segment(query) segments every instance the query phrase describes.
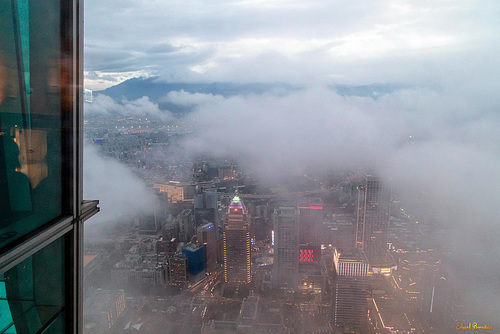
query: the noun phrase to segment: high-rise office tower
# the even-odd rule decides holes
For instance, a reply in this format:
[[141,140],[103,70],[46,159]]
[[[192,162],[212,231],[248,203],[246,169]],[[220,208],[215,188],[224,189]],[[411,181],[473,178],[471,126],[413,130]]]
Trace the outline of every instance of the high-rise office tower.
[[188,242],[195,233],[195,230],[193,217],[192,210],[188,209],[186,209],[179,213],[177,217],[179,230],[178,237],[179,235],[179,241],[184,242]]
[[323,205],[303,205],[299,206],[300,224],[300,244],[320,245],[322,237],[323,210]]
[[195,191],[194,198],[194,215],[196,227],[204,225],[208,223],[212,223],[214,225],[217,236],[219,237],[220,235],[218,212],[217,195],[216,189],[202,189],[198,187]]
[[225,282],[240,283],[250,283],[251,279],[250,262],[251,264],[250,225],[247,210],[237,194],[232,200],[229,206],[227,214],[225,218],[223,229],[223,248],[224,272]]
[[204,245],[205,253],[205,258],[206,268],[208,273],[212,273],[216,271],[217,267],[217,241],[216,237],[214,224],[209,223],[199,227],[197,231],[197,237],[199,242]]
[[332,306],[332,322],[334,326],[341,329],[348,328],[354,330],[358,333],[363,333],[367,322],[367,315],[368,309],[367,298],[368,294],[367,285],[367,278],[369,266],[367,258],[361,249],[355,248],[347,249],[335,249],[333,258],[336,272],[334,287]]
[[170,285],[182,287],[188,284],[188,262],[187,256],[181,253],[178,253],[168,259],[169,263],[169,279]]
[[280,289],[296,289],[298,284],[299,264],[299,219],[296,208],[292,207],[281,207],[274,211],[272,216],[274,235],[274,254],[273,277],[273,287]]
[[187,257],[187,266],[188,272],[190,276],[195,276],[203,272],[203,277],[205,274],[205,259],[204,248],[202,244],[196,243],[191,243],[186,244],[182,249],[182,253]]
[[390,189],[383,185],[378,178],[370,175],[365,175],[363,185],[359,186],[358,193],[357,219],[356,238],[356,247],[363,250],[372,266],[378,264],[386,262],[388,245],[387,247],[389,222],[390,196]]
[[82,333],[82,254],[83,222],[98,211],[97,201],[83,201],[82,183],[83,69],[82,49],[83,13],[79,1],[0,1],[0,296],[0,333]]
[[156,200],[156,204],[153,209],[153,213],[156,223],[160,228],[166,224],[168,218],[169,212],[168,203],[169,205],[168,198],[168,193],[162,192],[164,193],[161,192],[157,189],[153,188]]
[[146,234],[156,234],[160,228],[161,228],[167,223],[168,213],[168,194],[165,192],[160,192],[158,188],[153,188],[154,195],[156,200],[154,204],[148,213],[144,215],[139,218],[139,233]]

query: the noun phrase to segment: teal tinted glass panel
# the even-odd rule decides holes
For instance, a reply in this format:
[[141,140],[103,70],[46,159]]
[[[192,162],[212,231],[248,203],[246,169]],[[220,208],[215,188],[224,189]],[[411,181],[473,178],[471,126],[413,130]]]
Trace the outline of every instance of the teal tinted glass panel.
[[5,329],[9,329],[15,333],[15,327],[10,309],[7,298],[5,283],[5,280],[3,276],[4,275],[0,275],[0,330],[2,333]]
[[62,170],[61,166],[62,148],[61,138],[62,128],[61,77],[63,77],[63,57],[61,53],[61,13],[59,0],[10,0],[0,2],[0,248],[62,214]]
[[[64,239],[60,238],[11,269],[0,274],[0,333],[7,330],[13,333],[36,333],[44,329],[49,328],[64,310],[65,291],[64,272],[65,263],[64,246]],[[63,329],[59,333],[64,333]]]
[[13,325],[6,329],[2,334],[14,334],[18,333],[15,328],[15,327],[14,323]]

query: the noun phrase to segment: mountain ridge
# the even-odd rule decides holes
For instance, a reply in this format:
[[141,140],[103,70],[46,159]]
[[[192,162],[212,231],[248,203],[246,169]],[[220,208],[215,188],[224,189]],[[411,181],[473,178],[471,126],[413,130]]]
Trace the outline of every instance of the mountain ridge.
[[[305,87],[278,82],[272,83],[245,83],[223,82],[201,83],[161,82],[158,77],[152,77],[146,78],[140,77],[138,78],[132,78],[103,90],[93,92],[96,94],[103,94],[113,98],[116,102],[120,103],[124,100],[131,101],[139,99],[146,96],[152,101],[158,104],[160,110],[168,110],[174,113],[186,113],[193,110],[193,106],[185,105],[178,105],[168,101],[164,98],[169,92],[182,91],[193,94],[197,93],[204,94],[220,95],[224,97],[239,96],[244,96],[252,94],[258,95],[269,94],[276,96],[283,96],[306,88]],[[364,85],[331,85],[327,88],[334,90],[341,96],[354,96],[378,98],[379,97],[399,89],[408,88],[412,86],[393,83],[376,83]]]
[[221,95],[225,97],[240,95],[256,94],[258,95],[266,93],[276,94],[280,95],[288,92],[300,89],[300,87],[290,85],[282,83],[245,83],[223,82],[201,83],[187,83],[177,82],[171,83],[159,81],[157,77],[149,78],[131,78],[119,84],[94,93],[104,94],[118,100],[125,98],[129,100],[135,100],[144,96],[148,96],[152,101],[158,101],[170,92],[175,91],[184,91],[192,94],[197,93],[206,94]]

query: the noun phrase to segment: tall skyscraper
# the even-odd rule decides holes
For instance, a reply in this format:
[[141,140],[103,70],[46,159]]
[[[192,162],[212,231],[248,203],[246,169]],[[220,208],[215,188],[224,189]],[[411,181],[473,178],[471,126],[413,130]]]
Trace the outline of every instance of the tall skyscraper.
[[300,222],[300,244],[320,245],[322,237],[323,209],[322,205],[303,205],[299,206]]
[[294,207],[281,207],[274,211],[272,216],[274,235],[274,254],[273,277],[273,287],[280,289],[296,289],[298,284],[299,264],[299,219],[297,211]]
[[217,242],[215,229],[214,224],[209,223],[199,227],[197,230],[197,237],[199,242],[204,245],[205,253],[205,261],[208,274],[209,273],[214,273],[217,269]]
[[224,223],[223,230],[223,248],[224,272],[225,282],[240,283],[250,283],[251,279],[251,272],[250,268],[251,262],[250,226],[247,210],[240,199],[236,194],[230,203]]
[[178,234],[180,242],[188,242],[195,233],[195,229],[192,210],[188,209],[186,209],[179,213],[177,217],[179,229],[179,234]]
[[81,54],[83,43],[83,12],[80,1],[0,1],[0,296],[0,333],[79,333],[83,331],[82,293],[83,261],[82,256],[83,222],[98,211],[97,201],[84,201],[82,189],[83,161],[82,139],[83,115],[83,61]]
[[372,266],[378,264],[386,262],[388,245],[387,247],[389,222],[390,196],[390,189],[386,187],[380,182],[378,178],[370,175],[365,175],[363,185],[359,186],[358,193],[357,219],[356,240],[356,247],[363,250]]
[[173,256],[169,258],[169,279],[170,285],[182,287],[188,284],[188,267],[187,260],[188,262],[187,256],[181,253],[178,253]]
[[182,252],[187,258],[187,267],[189,275],[193,277],[201,273],[203,277],[205,274],[205,259],[204,248],[202,244],[196,243],[188,243],[182,248]]
[[194,198],[194,216],[196,227],[204,225],[208,223],[212,223],[215,228],[216,236],[220,239],[220,229],[218,213],[217,193],[216,189],[202,189],[197,187],[195,191]]
[[368,294],[367,285],[367,278],[369,266],[367,258],[361,249],[353,248],[347,249],[335,249],[333,258],[336,272],[332,304],[333,310],[332,324],[336,327],[342,329],[349,328],[357,333],[363,333],[367,322],[367,315],[368,309],[367,298]]

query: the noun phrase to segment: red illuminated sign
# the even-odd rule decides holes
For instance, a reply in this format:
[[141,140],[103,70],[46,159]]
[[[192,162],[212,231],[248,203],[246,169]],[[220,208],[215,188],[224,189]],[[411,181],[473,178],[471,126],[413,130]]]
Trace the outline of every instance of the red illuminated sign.
[[299,262],[317,262],[321,260],[321,248],[318,246],[305,245],[301,245],[300,247],[299,254]]
[[299,261],[302,262],[314,262],[314,250],[312,249],[300,249],[300,254]]
[[308,207],[299,207],[299,209],[311,209],[322,210],[323,208],[323,206],[310,206]]

